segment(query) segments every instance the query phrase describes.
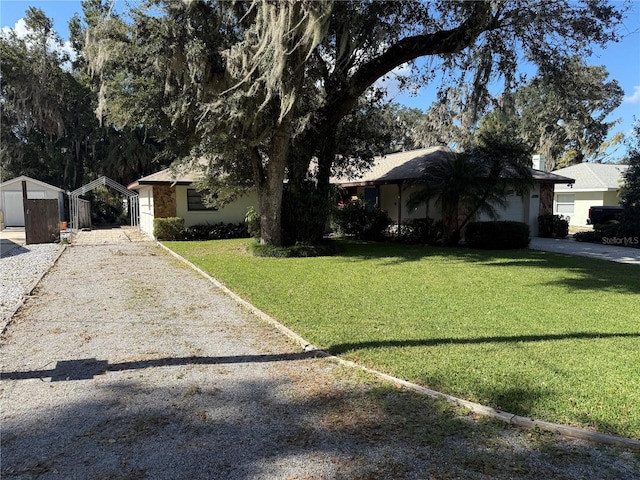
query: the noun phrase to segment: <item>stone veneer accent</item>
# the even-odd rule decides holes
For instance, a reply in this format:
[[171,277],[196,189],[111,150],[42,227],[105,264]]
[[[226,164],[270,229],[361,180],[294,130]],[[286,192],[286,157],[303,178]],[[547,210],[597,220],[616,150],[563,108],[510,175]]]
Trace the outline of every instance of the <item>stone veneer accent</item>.
[[153,188],[154,210],[154,218],[159,218],[176,217],[177,213],[176,191],[175,187],[171,187],[167,185],[154,185]]
[[554,184],[548,183],[541,183],[540,186],[540,202],[539,215],[549,215],[553,214],[554,187]]

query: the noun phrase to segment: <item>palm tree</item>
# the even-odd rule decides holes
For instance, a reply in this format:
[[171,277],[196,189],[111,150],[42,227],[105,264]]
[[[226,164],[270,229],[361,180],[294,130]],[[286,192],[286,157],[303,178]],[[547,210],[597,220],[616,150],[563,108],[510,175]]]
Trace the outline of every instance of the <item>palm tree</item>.
[[497,218],[496,208],[506,206],[508,192],[513,189],[518,195],[528,191],[533,184],[532,173],[530,169],[530,150],[517,140],[501,139],[491,135],[480,135],[473,148],[466,152],[454,153],[434,160],[428,165],[425,175],[415,182],[424,188],[411,195],[408,203],[411,208],[435,198],[442,211],[444,241],[446,245],[457,245],[461,238],[461,233],[468,223],[479,213],[485,213],[492,218]]

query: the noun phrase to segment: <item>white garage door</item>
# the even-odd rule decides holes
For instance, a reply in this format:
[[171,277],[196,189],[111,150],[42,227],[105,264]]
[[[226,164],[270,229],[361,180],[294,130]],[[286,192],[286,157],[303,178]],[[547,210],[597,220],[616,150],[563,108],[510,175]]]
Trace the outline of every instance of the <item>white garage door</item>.
[[522,196],[515,195],[511,195],[507,198],[508,204],[504,209],[500,208],[498,211],[501,220],[524,222],[525,221],[524,214],[524,204]]
[[[514,221],[527,223],[525,217],[525,211],[523,197],[513,194],[507,197],[507,205],[504,207],[497,207],[496,210],[498,216],[497,220],[506,221]],[[477,216],[479,221],[488,221],[492,220],[487,214],[482,214]]]

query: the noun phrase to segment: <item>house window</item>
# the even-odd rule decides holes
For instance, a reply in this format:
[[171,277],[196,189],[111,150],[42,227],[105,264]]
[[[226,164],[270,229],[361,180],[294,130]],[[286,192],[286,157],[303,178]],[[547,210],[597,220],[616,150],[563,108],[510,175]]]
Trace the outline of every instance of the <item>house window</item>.
[[574,214],[575,194],[561,194],[557,194],[556,207],[556,213],[560,215],[569,215],[569,216]]
[[188,211],[217,211],[219,207],[210,207],[206,206],[203,202],[202,193],[194,189],[187,189],[187,203]]

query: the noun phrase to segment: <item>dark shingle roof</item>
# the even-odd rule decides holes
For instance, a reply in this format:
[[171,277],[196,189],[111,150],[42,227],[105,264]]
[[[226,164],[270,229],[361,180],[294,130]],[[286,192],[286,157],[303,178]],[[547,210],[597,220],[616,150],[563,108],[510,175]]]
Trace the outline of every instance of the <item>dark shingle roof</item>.
[[[407,180],[421,179],[427,171],[430,163],[450,157],[454,152],[446,147],[431,147],[422,149],[395,153],[375,158],[372,168],[357,177],[332,178],[332,182],[344,186],[367,185],[397,183]],[[531,169],[534,180],[540,183],[552,183],[565,184],[574,183],[572,178],[538,170]]]

